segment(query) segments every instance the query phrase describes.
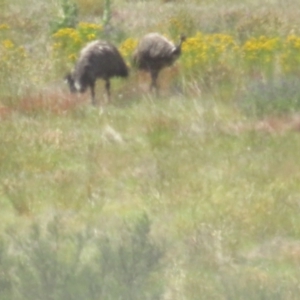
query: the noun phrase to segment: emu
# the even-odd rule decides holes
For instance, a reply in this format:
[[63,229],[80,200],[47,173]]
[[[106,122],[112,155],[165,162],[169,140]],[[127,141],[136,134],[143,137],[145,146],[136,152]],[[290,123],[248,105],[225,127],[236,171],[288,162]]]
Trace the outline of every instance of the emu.
[[110,79],[113,77],[127,77],[129,72],[127,66],[117,48],[107,41],[96,40],[86,45],[81,51],[75,66],[74,70],[67,74],[65,78],[69,86],[71,92],[74,93],[78,92],[83,93],[90,87],[92,104],[95,105],[95,84],[97,79],[100,78],[105,81],[105,87],[108,98],[110,101]]
[[133,55],[133,63],[139,70],[143,70],[150,73],[151,81],[150,90],[155,89],[158,94],[158,89],[157,80],[159,73],[163,68],[170,66],[174,63],[181,54],[181,47],[186,38],[184,35],[181,36],[180,41],[177,45],[175,45],[163,36],[157,33],[149,33],[144,36],[140,41]]

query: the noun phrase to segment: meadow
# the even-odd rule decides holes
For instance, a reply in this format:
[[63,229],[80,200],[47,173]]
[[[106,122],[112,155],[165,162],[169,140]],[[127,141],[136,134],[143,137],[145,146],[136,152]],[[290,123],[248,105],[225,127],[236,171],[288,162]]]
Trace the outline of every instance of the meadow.
[[[300,170],[297,164],[300,159],[300,14],[297,1],[179,0],[136,1],[132,0],[64,0],[42,1],[0,0],[0,300],[81,299],[137,300],[262,299],[298,299],[300,290]],[[110,40],[118,47],[130,68],[130,78],[112,80],[112,102],[106,103],[103,82],[97,81],[97,107],[90,105],[89,93],[77,96],[70,94],[62,78],[73,66],[79,51],[86,43],[97,38]],[[150,77],[132,68],[131,57],[140,37],[147,32],[160,32],[176,43],[181,33],[187,34],[180,59],[170,68],[163,71],[159,76],[160,96],[149,93]]]

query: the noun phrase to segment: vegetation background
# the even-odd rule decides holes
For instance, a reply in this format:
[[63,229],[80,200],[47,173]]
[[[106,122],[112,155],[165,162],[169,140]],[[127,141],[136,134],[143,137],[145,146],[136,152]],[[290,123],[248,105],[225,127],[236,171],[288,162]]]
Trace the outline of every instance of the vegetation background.
[[[62,0],[42,1],[0,0],[0,270],[0,299],[112,299],[163,299],[167,300],[232,299],[298,299],[300,290],[300,170],[297,164],[300,160],[300,84],[300,14],[298,1],[230,0],[147,1],[121,0]],[[113,103],[104,103],[102,81],[97,82],[99,107],[91,107],[88,94],[76,97],[70,95],[62,79],[65,73],[72,68],[81,47],[94,38],[105,38],[117,45],[130,66],[132,52],[139,38],[150,31],[160,32],[176,42],[183,31],[188,37],[181,57],[175,65],[160,74],[161,93],[158,98],[148,92],[149,78],[133,69],[128,80],[113,80]]]

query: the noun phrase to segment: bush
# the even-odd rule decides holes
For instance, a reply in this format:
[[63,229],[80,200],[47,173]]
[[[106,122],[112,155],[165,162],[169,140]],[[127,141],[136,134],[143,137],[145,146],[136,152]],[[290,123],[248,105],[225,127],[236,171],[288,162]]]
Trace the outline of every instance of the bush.
[[[10,230],[10,243],[3,238],[0,243],[0,299],[28,299],[33,300],[38,299],[122,299],[158,299],[162,291],[162,281],[153,275],[158,274],[161,258],[163,253],[159,247],[151,241],[149,235],[151,223],[145,214],[132,226],[126,225],[119,240],[114,240],[108,233],[97,235],[95,229],[85,229],[76,233],[67,232],[62,216],[55,216],[44,228],[39,222],[32,225],[27,236],[22,237]],[[9,249],[14,249],[13,253],[9,253]]]
[[76,4],[70,0],[61,0],[61,14],[53,21],[50,24],[51,34],[55,33],[59,30],[63,28],[68,28],[68,27],[72,28],[76,27],[76,26],[78,22],[78,8]]
[[295,77],[285,77],[272,80],[270,79],[265,81],[259,80],[252,80],[247,84],[244,92],[239,99],[238,104],[247,115],[262,117],[263,116],[272,114],[279,115],[289,113],[300,109],[300,92],[299,79]]

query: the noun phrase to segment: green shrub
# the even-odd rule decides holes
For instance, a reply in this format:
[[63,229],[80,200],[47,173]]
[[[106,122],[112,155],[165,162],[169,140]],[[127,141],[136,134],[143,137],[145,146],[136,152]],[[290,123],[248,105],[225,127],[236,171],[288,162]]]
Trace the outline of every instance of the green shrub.
[[294,77],[285,77],[272,80],[268,80],[264,81],[260,80],[253,80],[248,83],[244,92],[238,101],[238,105],[247,115],[258,116],[260,117],[271,114],[279,115],[293,112],[300,109],[300,87],[298,78]]
[[61,14],[54,20],[50,23],[50,29],[52,34],[63,28],[75,28],[78,22],[78,8],[76,4],[73,1],[69,0],[61,0]]
[[[160,260],[163,253],[160,247],[152,242],[149,235],[151,223],[146,215],[140,217],[133,226],[126,225],[121,233],[120,239],[113,239],[107,232],[100,235],[95,234],[96,229],[86,229],[76,232],[69,232],[64,225],[65,219],[57,215],[45,226],[37,222],[30,227],[28,235],[22,236],[11,230],[9,232],[11,243],[0,241],[0,299],[18,299],[22,300],[55,299],[125,299],[158,299],[162,291],[162,281],[155,276],[159,272]],[[13,253],[9,253],[10,248],[14,249]]]

